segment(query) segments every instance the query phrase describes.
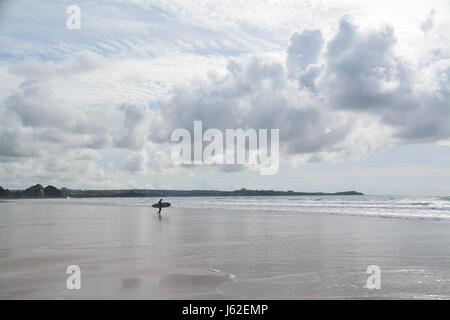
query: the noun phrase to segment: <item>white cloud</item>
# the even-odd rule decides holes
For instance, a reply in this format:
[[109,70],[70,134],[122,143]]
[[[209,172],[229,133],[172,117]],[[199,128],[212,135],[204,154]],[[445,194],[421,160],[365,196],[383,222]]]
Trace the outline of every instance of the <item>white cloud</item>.
[[130,172],[133,173],[145,174],[148,170],[148,154],[146,150],[144,150],[140,152],[134,152],[130,154],[130,155],[126,157],[124,165],[124,169],[125,169]]
[[434,19],[435,13],[434,9],[432,9],[429,14],[427,18],[421,25],[421,30],[426,34],[433,28],[434,24]]
[[[295,161],[340,160],[347,158],[357,158],[393,143],[434,142],[450,137],[449,90],[447,77],[450,67],[449,61],[436,56],[423,66],[411,66],[408,61],[396,52],[397,41],[393,27],[383,27],[371,30],[361,30],[353,23],[343,18],[335,35],[324,41],[320,30],[307,30],[293,35],[287,54],[286,66],[279,60],[264,56],[254,56],[230,60],[228,71],[223,77],[200,79],[185,86],[177,87],[169,98],[160,102],[161,114],[152,130],[151,139],[156,142],[167,141],[172,131],[177,128],[192,129],[193,120],[202,120],[205,128],[280,128],[281,152]],[[421,81],[423,72],[428,72],[431,83],[426,83],[427,90],[417,90],[417,84]],[[312,68],[317,68],[308,78],[308,85],[305,85],[305,73]]]
[[[18,173],[15,185],[28,185],[31,178],[42,177],[75,184],[106,186],[144,184],[148,180],[138,180],[159,170],[181,172],[170,165],[166,146],[171,130],[181,127],[191,129],[194,120],[203,120],[205,127],[224,128],[280,128],[281,150],[284,160],[294,163],[358,159],[392,144],[445,142],[449,140],[450,40],[448,32],[450,8],[446,2],[416,3],[407,6],[390,1],[370,2],[298,1],[268,2],[252,1],[243,3],[183,1],[165,2],[129,1],[100,3],[80,2],[84,19],[79,33],[65,29],[65,3],[51,2],[34,7],[33,2],[9,3],[3,7],[9,13],[0,20],[0,178],[12,183],[11,172]],[[110,149],[121,150],[112,157]],[[341,20],[343,14],[353,18]]]

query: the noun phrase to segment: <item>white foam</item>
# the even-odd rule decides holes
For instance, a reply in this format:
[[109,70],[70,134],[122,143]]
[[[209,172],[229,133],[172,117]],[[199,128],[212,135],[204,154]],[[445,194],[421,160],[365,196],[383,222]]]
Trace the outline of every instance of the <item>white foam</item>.
[[[388,196],[334,196],[312,197],[293,196],[263,197],[249,197],[242,196],[238,197],[174,197],[168,198],[174,207],[195,209],[250,210],[264,212],[280,212],[309,213],[364,216],[409,219],[450,220],[450,197],[410,197]],[[150,206],[155,202],[154,198],[92,198],[88,199],[70,199],[70,201],[101,205],[138,206]]]

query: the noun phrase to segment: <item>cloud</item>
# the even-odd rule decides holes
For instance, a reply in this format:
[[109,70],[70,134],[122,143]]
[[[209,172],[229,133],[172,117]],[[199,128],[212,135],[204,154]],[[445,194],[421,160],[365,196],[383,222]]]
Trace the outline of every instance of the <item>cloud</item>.
[[349,128],[349,124],[338,115],[325,113],[312,104],[308,93],[298,90],[297,82],[288,80],[283,63],[263,56],[253,56],[246,59],[237,59],[229,62],[227,76],[216,78],[199,79],[188,86],[175,88],[173,96],[159,103],[161,112],[153,124],[150,138],[155,142],[168,142],[172,130],[179,128],[185,128],[192,131],[194,120],[202,120],[204,129],[213,128],[224,130],[228,128],[280,129],[280,139],[284,151],[288,153],[312,153],[334,145],[338,141],[344,137]]
[[[449,88],[446,79],[450,69],[450,60],[438,56],[423,65],[416,65],[405,59],[396,53],[397,42],[391,27],[363,32],[350,22],[346,20],[341,20],[337,34],[327,44],[327,50],[325,54],[324,69],[317,82],[317,90],[326,93],[326,99],[332,108],[376,115],[384,123],[395,129],[394,137],[406,142],[431,142],[450,137],[449,120]],[[423,84],[423,74],[430,74],[428,81]]]
[[433,28],[434,24],[435,11],[436,10],[432,9],[429,14],[427,18],[421,25],[421,30],[426,34]]
[[381,30],[375,30],[364,33],[360,32],[356,26],[346,20],[340,20],[338,33],[327,43],[327,50],[324,63],[325,67],[324,72],[321,77],[320,90],[326,90],[330,101],[335,107],[350,110],[362,110],[366,111],[386,107],[390,108],[389,103],[405,85],[405,71],[402,67],[402,62],[394,53],[395,40],[392,28],[388,27]]
[[[35,60],[26,60],[9,68],[10,74],[21,77],[22,82],[0,105],[0,158],[3,180],[19,184],[28,177],[39,177],[48,181],[56,179],[61,183],[71,184],[82,176],[92,178],[96,182],[86,182],[92,186],[103,181],[105,186],[110,183],[117,186],[132,180],[124,176],[118,161],[112,166],[103,159],[102,153],[111,148],[132,151],[122,167],[128,172],[145,173],[147,164],[144,160],[146,156],[144,151],[148,143],[148,134],[151,111],[148,106],[136,103],[108,103],[88,105],[79,103],[73,96],[66,96],[59,88],[60,82],[72,83],[80,77],[102,70],[109,62],[100,56],[86,52],[81,52],[75,56],[57,63],[52,63]],[[21,170],[20,176],[13,182],[7,175],[8,170],[14,172]]]
[[32,142],[32,132],[19,128],[14,130],[7,128],[2,128],[0,131],[0,163],[2,160],[7,161],[6,157],[35,157],[39,156],[39,149],[34,146]]
[[[423,65],[415,65],[397,53],[397,41],[393,27],[388,26],[362,30],[345,18],[340,20],[337,32],[326,40],[320,30],[305,30],[292,36],[284,65],[281,59],[255,55],[245,58],[230,59],[225,76],[200,79],[174,89],[172,96],[159,102],[160,112],[152,126],[150,139],[155,142],[167,142],[172,131],[178,128],[192,129],[194,120],[202,120],[204,128],[217,128],[223,130],[227,128],[280,128],[280,147],[284,157],[307,160],[329,160],[360,156],[394,143],[436,142],[450,137],[449,96],[448,78],[450,67],[450,60],[437,56]],[[429,74],[429,79],[423,80],[423,73]],[[375,130],[382,130],[385,134],[377,134]]]
[[320,30],[306,30],[301,33],[296,33],[290,37],[290,45],[287,52],[287,57],[286,64],[290,77],[299,79],[300,83],[305,86],[311,88],[314,86],[313,81],[320,71],[320,67],[316,66],[318,60],[321,53],[324,41]]
[[[117,41],[108,38],[103,42],[75,44],[83,49],[87,44],[91,49],[72,54],[74,47],[54,60],[45,55],[16,61],[6,70],[3,65],[0,70],[1,82],[9,85],[0,104],[0,145],[1,177],[21,170],[22,177],[49,177],[56,174],[62,182],[77,181],[84,173],[100,185],[119,185],[155,170],[169,168],[173,172],[183,168],[173,169],[167,151],[171,132],[178,128],[193,129],[193,120],[203,120],[204,130],[211,128],[225,129],[230,128],[280,129],[281,158],[294,164],[310,161],[339,161],[359,158],[392,144],[444,142],[450,138],[449,120],[450,64],[448,42],[443,42],[427,50],[404,50],[406,45],[398,37],[394,26],[368,27],[347,19],[339,20],[333,33],[321,24],[292,33],[281,27],[274,33],[287,40],[278,46],[263,37],[256,37],[256,30],[266,30],[264,26],[257,27],[260,18],[256,14],[251,16],[252,23],[245,28],[236,20],[221,19],[222,25],[212,32],[189,26],[192,33],[185,39],[178,39],[180,26],[170,30],[173,36],[162,45],[165,49],[152,58],[145,38]],[[439,29],[432,13],[421,29],[426,33]],[[225,66],[223,56],[205,55],[212,52],[233,55]],[[232,171],[246,167],[218,167],[211,166],[212,170]],[[236,33],[225,36],[220,29],[232,26]],[[416,26],[426,48],[432,37],[424,37]],[[284,52],[259,52],[284,47]],[[137,56],[129,55],[127,50],[138,50]],[[281,18],[272,25],[285,25]],[[201,50],[187,55],[183,50],[192,50]],[[258,53],[242,55],[252,50]],[[195,16],[204,17],[205,11]],[[207,24],[213,24],[210,16]],[[97,50],[99,46],[108,51]]]
[[102,56],[91,51],[85,50],[81,50],[68,58],[62,63],[57,63],[49,61],[47,62],[43,62],[34,58],[26,58],[19,64],[14,65],[8,69],[13,74],[20,75],[25,77],[27,82],[42,81],[49,80],[53,78],[62,78],[66,79],[71,76],[94,71],[102,68],[107,67],[106,59]]
[[124,165],[124,169],[132,173],[138,173],[143,174],[147,172],[148,170],[148,154],[146,150],[144,150],[140,152],[132,152],[130,155],[126,157]]
[[147,139],[150,122],[150,111],[147,106],[140,104],[124,104],[118,107],[117,113],[118,111],[121,116],[120,126],[113,129],[114,135],[114,146],[116,147],[137,150],[145,146]]

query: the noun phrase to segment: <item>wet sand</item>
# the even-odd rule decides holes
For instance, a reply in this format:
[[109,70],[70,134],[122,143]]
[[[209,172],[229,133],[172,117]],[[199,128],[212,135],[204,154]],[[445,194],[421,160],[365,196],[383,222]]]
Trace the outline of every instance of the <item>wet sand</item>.
[[[134,206],[95,204],[73,200],[22,200],[0,202],[0,299],[257,299],[261,298],[278,299],[415,298],[450,299],[450,222],[409,219],[400,219],[306,213],[239,210],[219,210],[170,208],[163,210],[161,219],[149,206]],[[66,267],[77,264],[81,269],[81,290],[66,289]],[[370,264],[381,267],[381,290],[364,288],[368,275],[365,271]]]

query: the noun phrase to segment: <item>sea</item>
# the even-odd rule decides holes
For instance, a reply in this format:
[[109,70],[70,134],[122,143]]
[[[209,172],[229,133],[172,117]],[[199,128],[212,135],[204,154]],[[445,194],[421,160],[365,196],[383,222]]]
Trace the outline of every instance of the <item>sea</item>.
[[[390,195],[366,195],[364,196],[239,196],[233,197],[229,196],[223,197],[172,197],[164,198],[164,202],[170,202],[172,207],[195,209],[249,210],[275,212],[286,212],[309,213],[378,217],[408,219],[450,220],[450,196],[412,196]],[[85,198],[83,199],[69,199],[73,201],[78,201],[88,203],[131,206],[150,206],[160,199],[158,198]]]

